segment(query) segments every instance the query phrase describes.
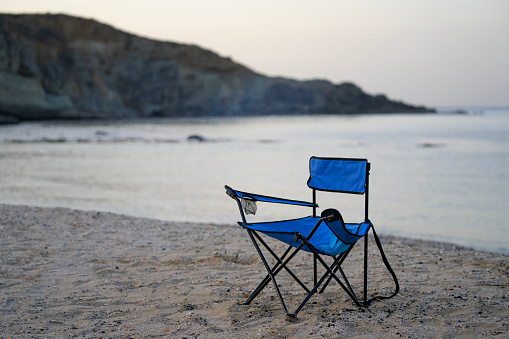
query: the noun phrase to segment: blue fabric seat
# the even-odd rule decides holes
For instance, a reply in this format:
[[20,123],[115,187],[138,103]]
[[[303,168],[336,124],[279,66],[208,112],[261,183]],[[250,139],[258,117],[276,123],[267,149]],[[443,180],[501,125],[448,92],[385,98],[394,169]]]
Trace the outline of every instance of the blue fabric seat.
[[[296,248],[302,243],[299,239],[294,236],[297,232],[307,238],[309,234],[318,223],[320,223],[314,234],[309,240],[310,245],[320,253],[330,256],[335,256],[347,250],[350,244],[354,243],[364,235],[370,226],[369,222],[358,224],[343,224],[341,221],[331,222],[326,221],[320,222],[320,218],[316,217],[305,217],[297,219],[271,222],[266,222],[247,224],[242,224],[244,227],[261,232],[268,235]],[[335,229],[338,234],[342,235],[342,241],[331,229]],[[312,252],[307,246],[303,246],[302,250]]]
[[[373,225],[368,217],[369,181],[370,164],[364,159],[311,157],[309,164],[310,175],[307,184],[312,191],[312,202],[274,197],[240,191],[225,186],[227,194],[236,201],[243,220],[237,223],[246,230],[268,273],[262,281],[245,302],[248,305],[264,288],[268,283],[272,281],[284,310],[290,318],[296,318],[297,314],[312,296],[320,288],[322,293],[333,278],[358,306],[366,306],[373,300],[393,297],[399,290],[399,285],[395,274],[389,264]],[[392,276],[396,286],[392,294],[388,296],[377,296],[367,300],[368,234],[371,230],[386,267]],[[364,195],[364,221],[357,223],[345,223],[339,211],[330,208],[325,210],[318,217],[316,191]],[[247,221],[247,215],[257,213],[257,202],[285,204],[312,208],[312,215],[294,219],[252,223]],[[364,261],[358,265],[363,267],[364,271],[363,302],[359,299],[347,278],[341,266],[358,240],[364,238]],[[306,297],[292,314],[288,311],[275,277],[283,269],[291,275],[307,293]],[[293,272],[287,265],[300,250],[311,253],[314,260],[314,285],[310,290]],[[271,249],[261,235],[270,236],[290,246],[280,257]],[[261,247],[276,259],[276,264],[270,268]],[[326,269],[319,281],[317,275],[317,261]],[[333,263],[327,264],[322,256],[333,258]],[[338,270],[343,280],[336,275]]]

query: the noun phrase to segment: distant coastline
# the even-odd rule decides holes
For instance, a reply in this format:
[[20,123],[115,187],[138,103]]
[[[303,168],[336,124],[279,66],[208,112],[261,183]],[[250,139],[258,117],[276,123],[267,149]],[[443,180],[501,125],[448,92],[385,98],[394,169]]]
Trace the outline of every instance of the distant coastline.
[[0,63],[0,124],[29,120],[62,119],[116,119],[158,117],[242,116],[263,115],[401,113],[423,113],[436,112],[432,108],[392,100],[383,94],[369,95],[354,83],[347,82],[336,84],[326,80],[299,81],[287,78],[263,76],[228,58],[197,46],[151,40],[124,32],[93,20],[58,14],[28,14],[20,15],[0,14],[0,38],[8,43],[0,45],[0,53],[6,56],[6,62]]
[[483,114],[488,111],[492,112],[503,111],[509,111],[509,106],[472,106],[452,105],[450,106],[435,106],[436,112],[440,114],[448,113],[467,114]]

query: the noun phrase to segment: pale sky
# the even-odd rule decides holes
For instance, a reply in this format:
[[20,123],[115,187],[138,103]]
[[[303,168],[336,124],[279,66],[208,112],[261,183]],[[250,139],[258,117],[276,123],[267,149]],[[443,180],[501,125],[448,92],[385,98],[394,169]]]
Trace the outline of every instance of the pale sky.
[[102,0],[1,0],[0,13],[63,13],[97,20],[128,32],[154,39],[194,44],[228,57],[260,73],[271,76],[282,76],[297,79],[326,79],[336,83],[350,80],[371,94],[383,93],[392,99],[430,106],[465,105],[472,106],[509,106],[509,0],[503,0],[293,0]]

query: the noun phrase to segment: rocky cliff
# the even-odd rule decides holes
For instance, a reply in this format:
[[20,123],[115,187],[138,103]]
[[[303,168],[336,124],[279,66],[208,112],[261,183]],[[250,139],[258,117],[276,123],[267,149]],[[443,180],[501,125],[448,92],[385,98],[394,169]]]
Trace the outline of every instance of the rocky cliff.
[[389,100],[385,95],[370,96],[352,83],[333,84],[323,80],[301,81],[263,76],[231,60],[196,46],[151,40],[120,31],[110,26],[92,20],[62,15],[16,15],[0,14],[0,113],[5,121],[46,119],[199,116],[272,114],[338,114],[400,112],[426,112],[431,110]]

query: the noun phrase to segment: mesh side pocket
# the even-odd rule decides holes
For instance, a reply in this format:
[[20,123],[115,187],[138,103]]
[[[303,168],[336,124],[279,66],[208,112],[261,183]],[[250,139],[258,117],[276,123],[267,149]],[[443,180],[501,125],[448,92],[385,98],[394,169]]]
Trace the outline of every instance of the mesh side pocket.
[[257,209],[256,200],[254,199],[242,198],[237,196],[230,191],[228,189],[225,193],[233,199],[237,199],[238,198],[240,200],[241,206],[245,213],[249,215],[250,214],[255,215],[257,211]]
[[256,200],[253,200],[242,198],[239,200],[241,201],[241,205],[243,209],[248,216],[250,214],[255,215],[257,211],[257,209]]

